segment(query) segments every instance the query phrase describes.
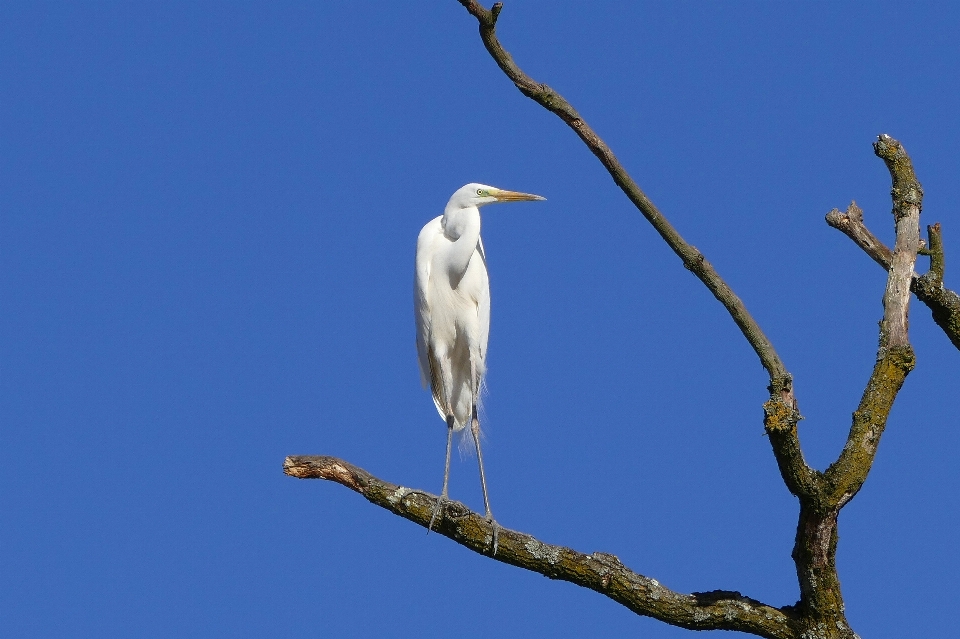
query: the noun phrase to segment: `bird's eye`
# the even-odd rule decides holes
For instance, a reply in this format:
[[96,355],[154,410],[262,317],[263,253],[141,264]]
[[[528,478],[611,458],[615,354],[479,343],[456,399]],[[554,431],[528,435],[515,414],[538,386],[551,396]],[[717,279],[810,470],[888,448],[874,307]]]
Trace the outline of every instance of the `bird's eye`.
[[481,189],[478,189],[477,191],[477,195],[482,196],[484,193],[485,192]]

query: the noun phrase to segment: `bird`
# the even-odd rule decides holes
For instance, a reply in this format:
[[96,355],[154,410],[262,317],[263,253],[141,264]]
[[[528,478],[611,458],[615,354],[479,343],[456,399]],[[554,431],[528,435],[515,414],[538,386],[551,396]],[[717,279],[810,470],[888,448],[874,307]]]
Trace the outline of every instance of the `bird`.
[[543,196],[506,190],[471,182],[455,191],[444,208],[443,214],[427,222],[419,233],[416,250],[414,307],[417,333],[416,344],[422,386],[431,390],[434,403],[447,428],[446,456],[442,492],[436,503],[428,528],[429,534],[439,513],[447,502],[452,436],[469,426],[476,449],[486,517],[492,528],[492,554],[496,554],[499,527],[492,515],[488,494],[481,450],[478,408],[486,367],[486,358],[490,324],[490,291],[485,252],[480,235],[481,225],[480,207],[493,203],[544,200]]

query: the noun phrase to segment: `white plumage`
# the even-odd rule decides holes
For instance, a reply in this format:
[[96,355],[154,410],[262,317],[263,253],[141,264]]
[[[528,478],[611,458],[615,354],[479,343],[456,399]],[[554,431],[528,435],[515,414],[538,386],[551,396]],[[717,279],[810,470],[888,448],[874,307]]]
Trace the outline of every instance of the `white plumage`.
[[435,405],[448,427],[447,447],[443,489],[433,519],[449,496],[447,492],[452,434],[470,425],[477,451],[487,517],[494,526],[493,552],[496,552],[496,527],[488,501],[479,437],[478,403],[484,375],[490,320],[490,295],[486,259],[480,235],[481,221],[479,207],[496,202],[543,200],[541,196],[498,189],[490,186],[473,183],[460,188],[452,195],[442,215],[428,222],[420,232],[417,243],[414,303],[417,332],[417,351],[422,383],[430,387]]
[[[443,215],[426,224],[418,239],[417,282],[417,333],[418,359],[423,387],[431,387],[434,402],[441,417],[453,414],[455,432],[463,429],[470,421],[485,371],[485,361],[489,331],[490,311],[489,280],[481,241],[478,233],[473,237],[462,235],[456,239],[449,238],[444,232]],[[466,241],[474,246],[465,267],[455,260],[452,244]],[[472,212],[479,228],[479,211],[473,207]]]

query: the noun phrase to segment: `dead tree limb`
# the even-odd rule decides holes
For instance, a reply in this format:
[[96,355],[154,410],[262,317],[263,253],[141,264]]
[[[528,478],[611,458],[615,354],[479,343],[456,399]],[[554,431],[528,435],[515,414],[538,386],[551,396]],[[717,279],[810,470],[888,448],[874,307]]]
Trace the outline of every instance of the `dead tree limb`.
[[847,441],[838,459],[818,479],[816,491],[799,495],[801,510],[793,556],[796,566],[802,595],[797,608],[804,626],[813,632],[812,636],[856,638],[847,623],[835,560],[838,539],[837,520],[840,509],[856,495],[869,473],[893,403],[906,377],[914,366],[914,354],[908,338],[909,286],[919,245],[919,219],[923,193],[908,156],[900,143],[887,135],[880,135],[874,146],[876,155],[885,161],[892,177],[893,211],[896,229],[896,244],[890,260],[876,363],[853,419]]
[[[615,555],[598,552],[584,554],[566,547],[543,543],[532,536],[500,527],[497,552],[493,559],[594,590],[620,603],[636,613],[692,630],[737,630],[773,639],[796,638],[800,636],[791,608],[781,610],[734,592],[724,591],[684,594],[673,591],[653,579],[634,572],[623,565]],[[318,478],[333,481],[359,493],[371,502],[427,529],[438,497],[429,493],[400,486],[378,479],[366,471],[334,457],[316,456],[290,456],[284,460],[284,474],[303,479]],[[483,515],[471,511],[460,502],[447,502],[432,530],[476,552],[488,554],[492,540],[492,527]]]
[[[960,295],[944,286],[943,282],[945,261],[941,227],[939,223],[927,226],[927,248],[920,251],[931,258],[930,270],[923,275],[913,275],[910,285],[911,291],[930,309],[935,322],[945,333],[953,345],[960,351]],[[887,271],[890,267],[893,253],[868,229],[863,219],[863,212],[853,201],[844,213],[835,208],[826,215],[826,222],[846,235]]]
[[625,170],[609,147],[569,103],[553,89],[534,80],[523,72],[500,43],[496,35],[496,24],[503,3],[495,3],[490,11],[474,0],[458,0],[478,20],[481,38],[486,48],[497,64],[522,93],[559,117],[574,131],[600,161],[616,183],[682,261],[684,267],[694,273],[727,310],[758,356],[770,377],[772,389],[789,405],[793,404],[792,379],[772,344],[741,301],[719,275],[698,249],[686,242]]

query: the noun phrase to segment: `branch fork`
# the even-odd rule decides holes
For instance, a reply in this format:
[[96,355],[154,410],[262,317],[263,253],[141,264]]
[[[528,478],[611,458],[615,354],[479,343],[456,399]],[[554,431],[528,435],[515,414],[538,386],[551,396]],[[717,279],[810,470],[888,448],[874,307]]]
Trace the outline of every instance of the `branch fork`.
[[[945,287],[943,282],[945,265],[944,250],[940,222],[927,226],[927,242],[917,238],[917,254],[930,256],[930,268],[926,274],[918,275],[911,270],[908,288],[931,310],[934,321],[944,332],[956,349],[960,350],[960,295]],[[910,217],[908,224],[912,229],[914,211],[918,218],[921,207],[923,191],[913,172],[912,164],[901,144],[888,136],[880,136],[875,144],[875,153],[886,162],[893,181],[891,195],[894,201],[894,216],[898,227],[898,242],[900,237],[899,222],[905,217]],[[862,211],[853,201],[844,214],[835,208],[826,215],[827,224],[841,231],[888,272],[894,264],[896,251],[891,251],[865,225]],[[901,280],[897,287],[904,286]]]

